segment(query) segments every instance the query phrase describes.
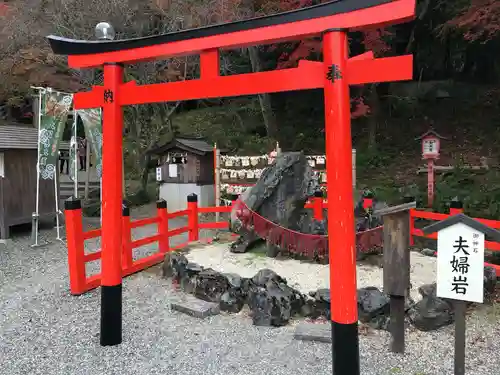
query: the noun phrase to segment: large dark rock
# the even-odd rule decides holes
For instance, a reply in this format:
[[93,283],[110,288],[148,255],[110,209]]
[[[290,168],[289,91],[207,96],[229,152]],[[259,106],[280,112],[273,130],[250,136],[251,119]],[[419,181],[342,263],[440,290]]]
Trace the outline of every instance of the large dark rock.
[[249,281],[248,292],[248,304],[251,310],[254,325],[263,326],[282,326],[287,324],[291,317],[301,312],[305,303],[305,296],[293,288],[287,285],[285,280],[271,270],[265,269],[260,271]]
[[330,321],[331,302],[330,289],[319,289],[316,291],[308,293],[312,299],[307,300],[305,307],[303,309],[303,315],[311,318],[316,319],[320,317],[323,317]]
[[171,252],[166,254],[164,260],[162,269],[163,273],[163,277],[168,278],[172,278],[176,281],[180,281],[182,278],[186,277],[186,269],[189,262],[184,255],[177,252]]
[[[358,314],[360,322],[369,323],[373,328],[380,329],[388,329],[390,308],[389,301],[389,297],[375,287],[358,288],[357,302],[358,300]],[[313,298],[308,300],[303,308],[303,315],[315,319],[320,317],[324,317],[329,320],[331,308],[330,289],[325,289],[327,288],[308,293]]]
[[227,292],[230,286],[228,279],[226,276],[214,270],[209,268],[199,272],[195,278],[193,292],[196,297],[205,301],[211,302],[215,302],[219,303],[223,294]]
[[248,231],[243,233],[240,237],[230,245],[230,251],[233,253],[244,253],[248,251],[251,247],[256,245],[261,240],[254,232]]
[[251,282],[255,285],[261,287],[266,287],[269,281],[273,281],[277,283],[282,283],[286,284],[287,283],[286,279],[283,278],[273,271],[269,269],[263,269],[259,271],[258,272],[253,278],[252,276]]
[[376,318],[376,317],[388,315],[390,311],[389,297],[382,292],[376,287],[367,287],[358,289],[357,293],[358,309],[358,317],[361,322],[367,323]]
[[194,293],[196,284],[197,276],[199,273],[203,271],[203,267],[195,263],[189,262],[185,267],[184,275],[180,280],[180,285],[183,291],[190,294]]
[[445,300],[437,297],[436,292],[436,283],[432,284],[424,285],[419,288],[422,299],[411,307],[408,311],[408,315],[411,322],[416,328],[422,331],[429,331],[438,329],[454,322],[454,314],[452,305]]
[[304,210],[299,218],[298,225],[300,232],[304,233],[320,235],[326,235],[328,230],[327,227],[328,224],[326,211],[324,211],[323,220],[315,220],[313,217],[313,210],[309,209],[308,210]]
[[[268,256],[275,257],[281,252],[301,259],[305,258],[321,262],[328,262],[328,241],[324,236],[328,235],[327,214],[323,220],[315,220],[311,209],[304,209],[305,202],[316,193],[320,187],[318,177],[309,165],[306,157],[300,152],[281,153],[272,165],[267,168],[254,186],[248,189],[241,195],[238,203],[233,206],[230,218],[230,227],[233,232],[242,236],[230,246],[230,252],[241,253],[248,251],[255,243],[259,237],[268,240]],[[356,227],[359,232],[381,225],[382,219],[375,214],[368,216],[360,200],[355,209]],[[363,237],[362,246],[357,246],[358,252],[370,250],[380,251],[382,239],[378,233],[368,233]],[[374,211],[388,206],[383,202],[374,201]],[[309,236],[291,235],[286,230],[307,234],[314,234],[318,237]]]
[[227,279],[229,286],[228,290],[221,296],[220,305],[221,310],[229,312],[236,313],[240,312],[244,305],[247,297],[248,291],[246,288],[247,280],[243,278],[236,274],[223,274]]
[[[255,185],[245,191],[240,197],[240,201],[244,203],[245,207],[270,221],[288,229],[299,230],[312,225],[311,220],[312,216],[307,214],[304,205],[308,198],[313,196],[319,187],[318,181],[303,152],[288,152],[280,154],[272,165],[267,168]],[[236,233],[247,236],[230,248],[232,252],[244,252],[244,245],[251,246],[254,239],[248,232],[252,233],[254,229],[242,224],[241,218],[242,214],[241,206],[235,205],[231,214],[231,230]],[[308,220],[309,224],[304,221]]]
[[248,305],[251,310],[252,320],[254,325],[259,326],[272,326],[272,321],[273,299],[269,294],[266,288],[253,285],[249,288],[248,301]]

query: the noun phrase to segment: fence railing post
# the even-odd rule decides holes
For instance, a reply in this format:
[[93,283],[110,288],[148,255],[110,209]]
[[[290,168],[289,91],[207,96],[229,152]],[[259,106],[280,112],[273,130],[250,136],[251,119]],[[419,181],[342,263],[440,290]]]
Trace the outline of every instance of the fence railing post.
[[364,207],[365,211],[371,210],[373,209],[373,205],[374,195],[372,192],[367,192],[363,194],[362,201],[363,209]]
[[199,228],[198,205],[198,196],[194,193],[187,196],[187,204],[189,212],[188,215],[188,226],[189,230],[188,235],[188,242],[199,241]]
[[65,211],[66,231],[66,236],[68,252],[69,275],[70,281],[70,292],[74,295],[78,295],[85,292],[86,280],[86,274],[83,231],[82,214],[81,201],[78,199],[72,199],[70,198],[64,202]]
[[313,215],[314,219],[319,221],[323,220],[323,193],[320,189],[314,193],[314,196],[312,200],[313,206]]
[[239,195],[235,194],[231,194],[230,199],[232,203],[233,206],[235,202],[239,199]]
[[132,233],[130,215],[130,211],[129,207],[124,203],[122,206],[122,271],[129,269],[133,265]]
[[[409,240],[410,246],[414,246],[414,239],[412,234],[413,232],[415,222],[415,218],[411,215],[411,211],[410,209],[409,222],[409,232],[410,230]],[[404,196],[403,201],[403,203],[410,203],[415,201],[415,197],[411,196]]]
[[452,215],[456,215],[464,212],[463,208],[463,204],[461,201],[453,200],[450,203],[450,207],[449,214]]
[[168,217],[167,202],[162,199],[157,201],[157,214],[160,220],[158,223],[158,234],[160,235],[159,246],[159,251],[162,253],[166,253],[170,251],[170,246],[168,233],[169,229]]
[[390,330],[392,337],[390,348],[391,351],[397,353],[404,353],[405,347],[405,297],[408,295],[410,287],[410,256],[409,241],[410,233],[409,222],[410,210],[416,207],[416,203],[412,202],[377,210],[375,214],[383,217],[384,248],[383,249],[384,260],[383,271],[383,287],[384,293],[388,294],[390,299]]

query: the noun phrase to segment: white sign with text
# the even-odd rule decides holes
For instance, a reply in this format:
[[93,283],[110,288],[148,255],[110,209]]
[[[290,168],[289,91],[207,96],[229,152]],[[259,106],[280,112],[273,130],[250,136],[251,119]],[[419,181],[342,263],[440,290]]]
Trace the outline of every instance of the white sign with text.
[[428,138],[423,140],[423,153],[424,155],[429,154],[438,154],[439,152],[439,140],[435,138]]
[[169,164],[169,177],[172,178],[176,178],[178,174],[178,169],[177,164]]
[[437,272],[437,297],[479,303],[483,303],[484,273],[484,234],[462,223],[457,224],[438,231]]

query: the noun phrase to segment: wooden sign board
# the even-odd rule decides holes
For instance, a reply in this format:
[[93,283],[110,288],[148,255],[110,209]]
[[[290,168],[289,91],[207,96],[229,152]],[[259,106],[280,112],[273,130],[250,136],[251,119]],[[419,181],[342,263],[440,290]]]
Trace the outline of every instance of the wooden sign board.
[[483,303],[484,271],[484,234],[478,230],[474,229],[463,223],[457,223],[441,230],[438,233],[437,272],[437,297],[479,303]]
[[454,375],[465,375],[466,327],[466,313],[467,309],[466,302],[482,303],[484,291],[484,240],[486,235],[494,241],[500,241],[500,231],[490,227],[461,213],[453,215],[442,221],[430,225],[422,229],[424,234],[438,233],[437,278],[437,297],[454,300],[455,328],[455,344]]

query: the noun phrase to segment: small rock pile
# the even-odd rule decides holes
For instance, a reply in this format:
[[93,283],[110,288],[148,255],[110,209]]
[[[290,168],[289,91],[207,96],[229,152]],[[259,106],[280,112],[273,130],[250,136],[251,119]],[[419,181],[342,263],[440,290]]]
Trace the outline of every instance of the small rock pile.
[[[288,285],[286,280],[271,270],[263,269],[251,278],[244,278],[236,274],[218,272],[191,262],[181,253],[174,252],[166,254],[163,266],[163,277],[169,278],[185,292],[189,293],[202,300],[219,304],[222,311],[237,313],[241,311],[245,304],[249,306],[254,326],[285,326],[295,316],[305,317],[315,319],[322,317],[330,320],[330,289],[320,289],[305,295]],[[434,330],[454,322],[453,304],[436,296],[436,283],[419,287],[422,298],[417,304],[408,297],[406,306],[407,322],[412,324],[418,329],[424,331]],[[374,328],[388,330],[390,323],[389,297],[375,287],[358,288],[358,308],[359,320]],[[487,268],[485,272],[485,291],[486,297],[493,293],[496,285],[495,271]]]

